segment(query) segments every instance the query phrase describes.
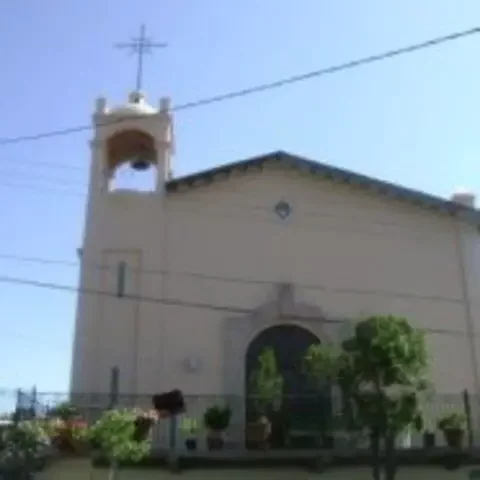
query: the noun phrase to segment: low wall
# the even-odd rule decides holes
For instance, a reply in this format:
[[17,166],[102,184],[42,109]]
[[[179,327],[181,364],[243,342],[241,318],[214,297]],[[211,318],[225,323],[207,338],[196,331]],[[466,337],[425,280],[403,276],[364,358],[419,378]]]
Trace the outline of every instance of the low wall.
[[[252,480],[292,480],[311,480],[315,477],[320,477],[324,480],[372,480],[370,468],[361,467],[350,467],[348,468],[333,468],[319,474],[314,474],[303,469],[274,468],[216,469],[195,469],[183,471],[181,475],[193,480],[244,480],[248,478]],[[92,468],[89,460],[76,460],[64,460],[53,465],[48,469],[38,474],[36,480],[108,480],[108,470],[101,468]],[[448,471],[439,467],[404,467],[399,470],[396,480],[424,480],[428,479],[443,480],[468,480],[471,467],[462,468],[455,471]],[[118,480],[161,480],[174,477],[178,478],[178,474],[159,469],[139,469],[131,470],[127,469],[121,471]]]

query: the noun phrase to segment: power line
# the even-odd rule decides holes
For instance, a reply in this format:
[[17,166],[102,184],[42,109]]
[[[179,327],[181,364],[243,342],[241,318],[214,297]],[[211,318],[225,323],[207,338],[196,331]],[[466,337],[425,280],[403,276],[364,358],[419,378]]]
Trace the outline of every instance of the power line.
[[103,296],[112,298],[116,298],[121,301],[124,300],[130,300],[153,303],[175,306],[180,306],[226,312],[233,313],[251,313],[253,310],[237,307],[222,306],[199,302],[187,302],[176,299],[163,299],[147,296],[133,295],[125,293],[120,298],[115,292],[103,291],[95,289],[74,287],[72,286],[46,282],[42,282],[29,279],[4,276],[0,276],[0,283],[14,284],[65,292],[78,293],[97,296]]
[[80,179],[67,176],[56,176],[46,175],[42,172],[34,171],[30,170],[28,173],[23,171],[19,171],[10,169],[0,169],[0,178],[14,179],[32,179],[37,181],[46,182],[52,182],[56,185],[60,184],[69,187],[77,186],[86,187],[88,183],[84,182],[78,180]]
[[[0,178],[9,180],[17,181],[18,179],[31,181],[50,182],[51,186],[58,186],[59,184],[67,188],[76,187],[87,189],[89,184],[87,171],[83,174],[81,179],[78,174],[74,176],[68,172],[56,170],[51,164],[48,169],[43,168],[40,170],[32,169],[32,167],[42,166],[36,163],[28,165],[22,165],[29,170],[19,170],[15,168],[2,168],[0,171]],[[123,181],[122,177],[128,178],[124,173],[116,171],[115,181]],[[71,172],[75,174],[76,172]]]
[[[155,275],[159,276],[166,275],[172,275],[183,276],[202,279],[228,282],[235,283],[258,284],[274,284],[275,282],[271,280],[245,279],[222,276],[205,274],[194,272],[179,272],[163,269],[148,269],[132,268],[127,266],[128,273],[144,275]],[[56,259],[50,259],[38,257],[19,256],[6,254],[0,254],[0,260],[12,260],[18,262],[42,264],[40,265],[63,266],[77,268],[93,269],[100,271],[105,271],[118,272],[118,267],[109,265],[102,265],[94,263],[84,262],[78,262]]]
[[[91,262],[84,258],[82,262],[62,259],[4,253],[0,253],[0,260],[55,266],[62,266],[103,271],[118,271],[117,266],[107,265]],[[129,273],[145,275],[167,275],[186,276],[210,280],[215,280],[227,282],[266,284],[276,283],[271,280],[245,279],[185,271],[176,271],[161,269],[140,268],[127,266]],[[325,220],[338,218],[330,213],[314,211],[311,212],[304,210],[303,215],[308,218],[322,219],[322,232],[341,232],[345,234],[345,230],[326,225]],[[233,203],[229,205],[232,211],[239,209],[243,211],[271,212],[271,206],[266,206]],[[394,232],[382,231],[378,232],[371,228],[366,229],[354,229],[349,223],[348,233],[384,235],[394,236],[398,239],[398,234]],[[375,227],[389,228],[404,227],[404,223],[387,220],[376,220],[371,224]],[[429,240],[437,238],[437,232],[428,229],[423,233],[417,230],[416,235]],[[197,201],[182,199],[177,206],[198,206]],[[202,214],[221,216],[222,213],[226,214],[227,212],[210,211],[203,209]],[[342,216],[342,220],[347,221],[354,220],[355,217]],[[329,202],[328,206],[343,205],[343,203]],[[306,288],[319,288],[315,285],[305,285]],[[268,221],[259,219],[256,223],[269,223]],[[202,206],[218,206],[212,203],[208,204]],[[228,219],[233,215],[229,210]],[[303,230],[309,227],[301,226]]]
[[[0,252],[0,260],[4,260],[25,263],[31,263],[43,265],[62,266],[77,268],[91,269],[101,271],[118,271],[117,266],[107,265],[91,262],[87,260],[78,261],[23,255],[19,255]],[[241,283],[271,284],[276,283],[271,280],[249,279],[243,279],[185,271],[175,271],[163,269],[159,269],[139,268],[127,266],[129,273],[145,275],[169,275],[186,276],[210,280]],[[257,206],[232,204],[233,208],[238,208],[266,212],[271,210],[268,206]],[[381,220],[374,222],[374,226],[385,227],[404,227],[403,223]],[[311,214],[304,212],[307,217],[321,218],[322,219],[335,218],[335,216],[327,213],[323,213],[316,212]],[[324,224],[322,228],[324,232],[344,231],[329,227]],[[428,232],[428,239],[433,238],[437,238],[437,233],[430,230]],[[363,231],[349,228],[349,233],[366,233]],[[182,200],[182,202],[191,205],[198,205],[195,201]],[[311,285],[304,285],[309,288],[317,288],[317,286]],[[349,220],[349,217],[343,217],[343,220]],[[336,204],[329,203],[329,207]],[[201,214],[206,214],[205,209]],[[264,223],[265,221],[258,221]]]
[[[120,300],[129,300],[167,305],[201,309],[237,314],[242,314],[247,315],[253,313],[254,309],[217,305],[208,303],[184,301],[177,299],[164,299],[153,297],[127,294],[123,294],[119,299],[118,295],[112,292],[86,288],[79,288],[71,286],[54,283],[36,281],[31,279],[0,276],[0,283],[20,285],[57,291],[72,293],[78,293],[97,296],[103,296]],[[418,297],[423,299],[448,301],[456,303],[462,302],[462,299],[448,299],[441,297]],[[322,321],[327,323],[344,324],[353,322],[345,319],[329,319],[323,318]],[[366,291],[350,290],[349,293],[360,293],[365,294],[380,293],[385,294],[388,292],[370,292]],[[415,297],[415,295],[401,294],[395,296],[404,298]],[[446,333],[442,330],[426,329],[434,333]],[[342,290],[322,288],[326,291],[328,290],[338,292]],[[295,315],[287,315],[291,318],[295,318]]]
[[67,197],[85,198],[87,194],[80,192],[73,192],[69,190],[61,189],[56,189],[41,185],[28,184],[5,181],[0,177],[0,186],[2,187],[18,189],[35,191],[40,193],[47,194],[63,195]]
[[11,165],[19,166],[24,166],[30,169],[32,165],[43,166],[58,169],[67,170],[71,170],[79,172],[85,171],[85,166],[71,165],[53,162],[35,161],[33,164],[24,162],[23,158],[17,159],[19,158],[10,161]]
[[373,55],[354,60],[344,63],[289,77],[272,82],[233,92],[206,99],[188,103],[179,106],[174,110],[181,110],[203,106],[219,102],[273,89],[327,75],[336,73],[385,60],[398,56],[411,53],[436,46],[480,33],[480,27],[475,27],[471,29],[439,37],[419,43]]
[[[77,268],[81,266],[80,262],[76,262],[72,261],[56,259],[50,259],[38,257],[20,256],[8,254],[0,254],[0,260],[10,260],[18,262],[31,263],[46,265],[55,265],[73,267]],[[102,266],[98,266],[99,268]]]
[[[234,215],[238,213],[253,212],[272,213],[272,207],[268,205],[261,205],[243,204],[228,202],[228,213],[225,207],[218,209],[219,204],[211,202],[202,202],[202,207],[201,214],[224,218],[227,214],[229,219]],[[7,182],[0,178],[0,187],[4,186],[8,187],[31,190],[44,194],[74,198],[85,201],[88,194],[87,192],[74,191],[62,189],[56,189],[57,185],[51,185],[56,188],[49,188],[44,185],[36,185]],[[337,220],[338,216],[316,209],[307,210],[302,208],[302,215],[308,219],[313,220],[324,219]],[[198,201],[184,198],[176,199],[172,205],[174,208],[193,207],[188,213],[200,213]],[[372,220],[371,224],[375,227],[389,228],[396,227],[404,228],[406,225],[402,222],[378,219]],[[352,224],[348,223],[348,233],[359,234],[363,235],[373,233],[377,235],[392,236],[394,232],[382,231],[383,232],[366,231],[365,227],[361,228],[352,228]],[[438,232],[426,227],[424,232],[421,228],[416,230],[417,237],[423,237],[435,240]],[[338,232],[346,233],[344,228],[326,227],[324,224],[322,227],[323,231]],[[345,221],[355,222],[358,218],[353,215],[349,216],[343,215],[342,219]],[[329,201],[327,207],[332,207],[337,206],[344,207],[344,202],[335,202]],[[308,224],[298,226],[303,230],[314,230],[313,225]],[[265,219],[255,218],[254,222],[258,224],[270,223]],[[204,207],[216,207],[210,211]],[[238,197],[244,198],[244,196],[238,194]],[[242,218],[240,214],[237,218]],[[15,260],[11,256],[10,260]]]
[[[213,104],[286,86],[292,84],[348,70],[389,59],[395,57],[438,46],[442,44],[454,41],[480,33],[480,27],[475,27],[470,29],[438,37],[419,43],[354,60],[309,72],[295,75],[271,82],[203,99],[182,104],[172,107],[172,111],[181,111]],[[12,144],[73,134],[94,129],[90,124],[55,130],[29,135],[0,139],[0,145]],[[99,125],[99,127],[131,120],[127,117],[111,120]]]
[[0,169],[0,178],[3,179],[17,181],[33,181],[41,185],[52,186],[61,186],[67,188],[74,188],[74,187],[86,189],[88,186],[88,181],[79,178],[66,175],[55,175],[59,172],[54,172],[53,175],[47,170],[25,172],[12,169]]
[[[44,341],[39,342],[38,336],[30,335],[25,335],[24,333],[8,330],[6,330],[0,326],[2,338],[6,338],[7,336],[11,338],[15,338],[22,341],[29,343],[35,343],[37,348],[39,344],[41,347],[45,347],[49,349],[53,349],[63,351],[71,349],[71,345],[68,345],[65,343],[50,342],[51,336],[49,333],[49,344],[45,345]],[[1,389],[0,392],[1,395]]]
[[[184,301],[177,299],[163,299],[155,297],[128,294],[123,292],[120,297],[117,292],[103,291],[91,288],[76,287],[54,283],[37,281],[37,280],[16,277],[4,276],[0,276],[0,283],[22,285],[59,291],[92,295],[103,296],[128,300],[133,300],[168,305],[189,307],[236,313],[251,313],[253,310],[237,307],[222,306],[199,302]],[[406,293],[378,290],[365,290],[353,288],[342,288],[328,287],[320,285],[308,285],[295,283],[296,287],[307,289],[333,293],[343,293],[365,295],[370,295],[375,294],[402,298],[443,301],[458,303],[463,300],[459,298],[451,298],[433,295],[419,295],[410,293]],[[249,284],[277,285],[279,282],[271,281],[260,281],[244,279],[225,278],[221,277],[205,276],[206,279],[212,279],[227,282]]]
[[[11,188],[15,187],[21,190],[38,190],[44,193],[50,192],[59,194],[64,193],[69,196],[73,195],[87,196],[88,181],[81,181],[77,175],[83,173],[81,168],[66,166],[62,171],[62,165],[44,162],[39,162],[35,161],[34,163],[13,163],[15,167],[24,167],[28,170],[6,169],[0,170],[0,186]],[[85,192],[73,191],[74,187],[83,188]],[[61,176],[54,176],[50,175],[50,170],[55,174],[61,173]],[[34,169],[36,167],[42,167],[41,173]],[[76,174],[75,177],[69,175],[71,173]],[[56,189],[59,185],[64,188]],[[25,185],[24,180],[30,182]],[[47,174],[43,174],[46,170]]]

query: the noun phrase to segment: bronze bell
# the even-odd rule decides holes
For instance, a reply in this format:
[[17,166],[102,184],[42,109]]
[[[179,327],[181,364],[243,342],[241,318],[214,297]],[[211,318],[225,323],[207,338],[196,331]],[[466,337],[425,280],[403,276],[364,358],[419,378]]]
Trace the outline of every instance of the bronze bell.
[[131,168],[137,171],[143,171],[148,170],[149,166],[150,168],[150,163],[147,158],[140,156],[133,159],[130,164],[131,164]]

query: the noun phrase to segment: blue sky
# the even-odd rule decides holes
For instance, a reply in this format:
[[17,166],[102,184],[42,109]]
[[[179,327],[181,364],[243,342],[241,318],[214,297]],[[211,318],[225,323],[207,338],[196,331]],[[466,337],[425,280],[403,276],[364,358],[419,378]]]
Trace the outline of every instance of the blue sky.
[[[154,105],[161,95],[170,95],[175,105],[300,73],[480,25],[480,3],[476,0],[372,0],[302,1],[280,0],[167,0],[105,1],[28,0],[0,3],[0,49],[3,67],[0,77],[0,139],[90,123],[95,98],[103,94],[113,103],[122,102],[135,83],[135,60],[112,46],[136,34],[142,21],[156,41],[167,41],[170,46],[148,59],[145,72],[145,90]],[[176,114],[177,156],[174,163],[174,174],[182,174],[278,149],[282,149],[446,197],[459,185],[480,192],[478,169],[480,155],[479,112],[480,35],[418,53],[253,96]],[[74,261],[81,240],[91,132],[0,146],[0,253]],[[2,336],[0,386],[6,388],[37,384],[40,390],[61,391],[67,390],[75,301],[73,294],[0,283],[0,320]],[[78,276],[77,268],[43,265],[0,259],[0,274],[75,286]]]

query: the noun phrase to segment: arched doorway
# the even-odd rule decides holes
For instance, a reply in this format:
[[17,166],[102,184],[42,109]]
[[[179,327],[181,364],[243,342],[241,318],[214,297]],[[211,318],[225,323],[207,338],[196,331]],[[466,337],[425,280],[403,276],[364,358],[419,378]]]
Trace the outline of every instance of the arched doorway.
[[247,422],[254,416],[254,404],[249,380],[252,373],[258,366],[258,359],[262,351],[266,348],[272,348],[275,353],[278,369],[284,381],[284,387],[281,411],[276,413],[272,413],[272,443],[277,447],[304,447],[315,442],[312,425],[321,430],[325,427],[325,420],[331,416],[331,401],[329,389],[319,391],[304,372],[302,364],[304,356],[308,348],[312,345],[320,343],[319,338],[308,330],[296,325],[290,324],[273,326],[264,330],[253,339],[247,349],[245,360],[245,374],[246,408]]

